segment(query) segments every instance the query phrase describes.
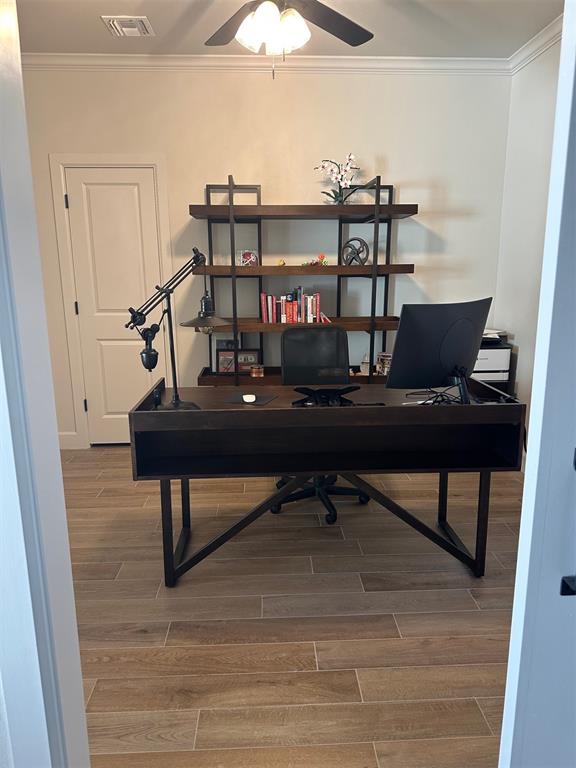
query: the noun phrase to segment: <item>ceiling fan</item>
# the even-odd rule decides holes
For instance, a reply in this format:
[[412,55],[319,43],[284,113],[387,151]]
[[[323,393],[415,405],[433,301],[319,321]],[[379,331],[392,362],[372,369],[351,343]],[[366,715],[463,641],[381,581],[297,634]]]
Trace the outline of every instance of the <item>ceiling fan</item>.
[[310,38],[311,34],[306,22],[308,21],[351,46],[360,46],[373,38],[373,34],[351,20],[317,0],[249,0],[205,42],[206,46],[225,46],[235,39],[254,53],[258,53],[264,43],[267,55],[280,55],[291,52],[303,46]]

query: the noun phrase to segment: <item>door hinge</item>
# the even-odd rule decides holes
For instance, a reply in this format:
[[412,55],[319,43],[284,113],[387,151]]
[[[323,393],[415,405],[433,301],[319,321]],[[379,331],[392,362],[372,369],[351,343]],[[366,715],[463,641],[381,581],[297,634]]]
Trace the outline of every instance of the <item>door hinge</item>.
[[84,399],[83,401],[84,411],[87,412],[88,410],[88,404],[87,399]]
[[67,193],[65,193],[64,196],[64,207],[67,209],[69,209],[69,198]]
[[79,315],[79,306],[78,301],[74,301],[74,310],[76,315]]

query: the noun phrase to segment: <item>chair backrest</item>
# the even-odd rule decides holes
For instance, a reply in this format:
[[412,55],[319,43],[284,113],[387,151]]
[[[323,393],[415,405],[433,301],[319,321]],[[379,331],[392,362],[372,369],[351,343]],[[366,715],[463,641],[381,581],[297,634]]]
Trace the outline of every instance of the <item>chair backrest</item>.
[[282,383],[289,385],[314,385],[349,384],[349,362],[347,333],[342,329],[332,325],[326,324],[315,327],[299,328],[295,327],[285,330],[282,335],[281,348]]

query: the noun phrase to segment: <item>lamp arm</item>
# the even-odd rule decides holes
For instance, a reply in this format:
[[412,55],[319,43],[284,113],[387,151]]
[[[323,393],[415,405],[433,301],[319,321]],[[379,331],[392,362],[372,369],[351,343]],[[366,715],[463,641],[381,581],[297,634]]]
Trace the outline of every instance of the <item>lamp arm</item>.
[[[167,309],[165,308],[157,322],[157,324],[159,328],[161,327],[165,317],[167,314]],[[137,325],[135,328],[138,333],[144,342],[146,340],[145,338],[145,334],[140,329]]]
[[206,265],[206,257],[195,247],[193,248],[194,256],[187,262],[162,286],[156,286],[156,291],[150,298],[145,301],[139,309],[129,308],[131,318],[124,326],[131,329],[145,323],[147,315],[166,299],[186,278],[194,273],[198,267]]

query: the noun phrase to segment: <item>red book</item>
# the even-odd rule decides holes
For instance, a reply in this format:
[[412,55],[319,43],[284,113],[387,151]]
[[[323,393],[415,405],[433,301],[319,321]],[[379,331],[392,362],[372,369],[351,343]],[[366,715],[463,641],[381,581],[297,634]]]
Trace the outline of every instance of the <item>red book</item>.
[[263,291],[260,295],[261,307],[261,320],[264,324],[268,322],[267,303],[267,299],[266,295]]
[[319,324],[321,320],[320,311],[320,294],[318,291],[315,295],[316,302],[315,303],[316,316],[315,321]]
[[277,322],[276,311],[276,297],[272,295],[272,315],[271,320],[272,324]]

